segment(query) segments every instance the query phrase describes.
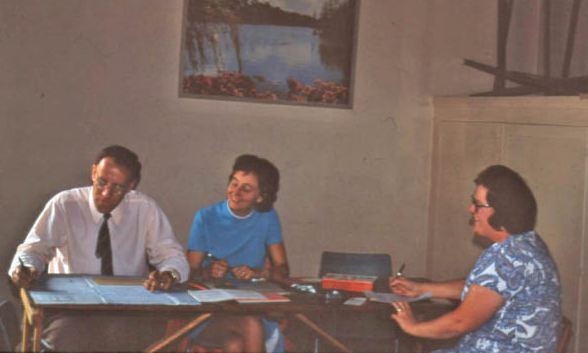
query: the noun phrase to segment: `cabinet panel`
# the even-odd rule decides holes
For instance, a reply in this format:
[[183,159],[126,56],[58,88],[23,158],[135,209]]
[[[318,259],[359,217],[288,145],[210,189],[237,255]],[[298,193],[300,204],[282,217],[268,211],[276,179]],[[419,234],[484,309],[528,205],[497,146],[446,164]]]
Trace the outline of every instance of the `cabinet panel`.
[[434,168],[436,172],[432,191],[434,195],[431,206],[431,222],[432,236],[429,244],[431,277],[437,279],[451,279],[465,276],[472,267],[481,250],[476,243],[468,222],[470,216],[468,210],[471,195],[474,189],[473,181],[479,171],[486,166],[499,162],[501,153],[500,147],[503,136],[502,128],[491,124],[473,124],[457,122],[440,123],[437,133],[436,165]]
[[536,229],[548,245],[558,266],[562,282],[562,296],[565,313],[574,313],[577,306],[580,275],[579,266],[582,239],[584,212],[585,158],[586,133],[584,128],[545,126],[515,126],[507,126],[504,148],[504,163],[511,166],[525,177],[536,197],[539,209],[538,222]]

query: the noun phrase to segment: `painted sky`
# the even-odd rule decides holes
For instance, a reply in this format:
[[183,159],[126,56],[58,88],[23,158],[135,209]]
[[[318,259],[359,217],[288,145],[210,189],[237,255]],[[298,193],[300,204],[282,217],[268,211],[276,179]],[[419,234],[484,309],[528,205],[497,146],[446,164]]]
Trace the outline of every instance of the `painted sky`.
[[287,11],[291,11],[313,16],[319,14],[323,3],[324,3],[328,0],[269,0],[267,2],[274,6],[277,6]]

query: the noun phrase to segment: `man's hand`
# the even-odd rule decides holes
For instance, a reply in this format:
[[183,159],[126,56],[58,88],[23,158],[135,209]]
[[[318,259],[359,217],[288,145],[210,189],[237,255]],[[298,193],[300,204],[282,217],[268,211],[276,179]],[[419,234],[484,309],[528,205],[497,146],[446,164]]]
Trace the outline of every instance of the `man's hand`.
[[39,274],[34,267],[29,267],[20,265],[16,268],[12,275],[11,279],[14,284],[18,287],[29,288],[34,281],[38,278]]
[[168,290],[172,287],[175,282],[175,279],[170,271],[165,271],[161,272],[157,271],[152,271],[149,275],[148,279],[144,283],[144,287],[148,290],[152,292],[156,290]]

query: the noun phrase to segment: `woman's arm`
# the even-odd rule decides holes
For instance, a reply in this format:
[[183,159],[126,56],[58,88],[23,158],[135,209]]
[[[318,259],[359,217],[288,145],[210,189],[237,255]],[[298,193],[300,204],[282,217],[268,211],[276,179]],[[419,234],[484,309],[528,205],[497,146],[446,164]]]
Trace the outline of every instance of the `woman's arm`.
[[230,270],[237,279],[248,280],[256,278],[263,278],[279,282],[288,280],[289,274],[289,269],[287,261],[286,252],[283,243],[277,243],[269,246],[268,248],[269,258],[267,258],[262,269],[254,269],[245,265],[237,266]]
[[477,329],[487,321],[504,305],[505,301],[497,292],[479,285],[472,285],[463,301],[455,310],[436,319],[424,322],[417,322],[412,313],[410,306],[407,302],[399,302],[393,303],[398,312],[391,316],[405,332],[418,337],[433,338],[450,338],[459,336]]
[[286,281],[289,277],[289,267],[285,247],[283,243],[277,243],[269,246],[268,249],[269,255],[271,262],[271,266],[269,270],[268,278],[274,281],[280,282],[281,281]]
[[431,292],[434,298],[454,299],[456,300],[460,299],[461,293],[463,289],[465,282],[463,279],[441,282],[418,282],[402,277],[394,276],[396,277],[390,277],[389,282],[390,290],[394,293],[406,296],[415,297],[427,292]]
[[200,277],[201,278],[206,278],[207,274],[205,270],[202,268],[202,264],[205,257],[205,253],[201,252],[193,251],[188,250],[187,253],[187,259],[190,266],[190,278]]
[[203,268],[202,264],[206,256],[206,253],[197,251],[188,251],[187,254],[188,263],[189,263],[191,271],[191,278],[200,278],[207,279],[211,277],[214,278],[223,278],[229,269],[228,264],[225,260],[220,260],[212,261],[208,268]]

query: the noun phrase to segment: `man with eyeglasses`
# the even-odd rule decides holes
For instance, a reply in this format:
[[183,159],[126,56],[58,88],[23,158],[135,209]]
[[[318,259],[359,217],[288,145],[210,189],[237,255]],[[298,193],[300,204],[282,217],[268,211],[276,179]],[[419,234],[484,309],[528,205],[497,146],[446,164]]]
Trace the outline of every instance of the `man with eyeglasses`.
[[[136,154],[123,146],[114,145],[105,148],[98,153],[91,168],[92,186],[72,189],[60,192],[49,201],[37,219],[23,243],[18,247],[8,273],[13,283],[20,287],[28,287],[46,269],[49,274],[66,274],[71,273],[134,276],[146,276],[144,286],[150,290],[169,290],[174,283],[187,281],[189,274],[189,269],[183,248],[176,238],[166,216],[153,199],[135,189],[141,179],[141,164]],[[131,344],[134,318],[126,319],[119,316],[112,320],[104,318],[57,316],[50,319],[44,334],[47,342],[57,351],[80,351],[137,350],[126,344]],[[103,325],[101,321],[113,321],[113,325]],[[149,265],[156,269],[149,273]]]
[[439,339],[461,337],[456,348],[437,351],[447,353],[499,353],[503,352],[534,353],[555,353],[558,341],[561,321],[560,286],[558,271],[544,242],[534,230],[537,214],[537,204],[532,192],[522,177],[510,168],[497,164],[483,170],[475,180],[476,187],[469,206],[470,224],[475,235],[489,240],[493,245],[484,250],[467,278],[453,281],[418,283],[399,276],[390,279],[390,288],[393,292],[413,297],[430,291],[435,298],[460,300],[456,309],[431,321],[418,322],[414,317],[409,304],[405,302],[392,303],[396,310],[392,317],[404,331],[414,336]]

